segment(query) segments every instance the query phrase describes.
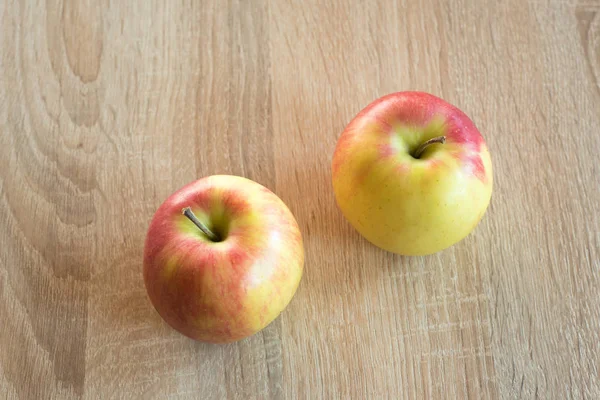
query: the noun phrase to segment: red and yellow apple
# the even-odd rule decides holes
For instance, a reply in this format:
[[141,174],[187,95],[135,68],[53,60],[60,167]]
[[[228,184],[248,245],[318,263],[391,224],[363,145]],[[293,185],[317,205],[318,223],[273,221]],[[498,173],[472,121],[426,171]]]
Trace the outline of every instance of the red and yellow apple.
[[460,241],[474,229],[487,209],[492,193],[492,163],[485,141],[473,122],[459,109],[439,98],[423,92],[400,92],[385,96],[371,103],[352,120],[339,138],[332,161],[332,180],[337,203],[345,217],[358,232],[375,245],[389,251],[405,255],[426,255],[442,250]]
[[191,183],[171,195],[157,210],[151,222],[147,235],[144,254],[144,280],[150,300],[162,318],[176,330],[191,338],[201,341],[219,343],[236,341],[258,332],[275,319],[290,302],[299,284],[303,272],[304,256],[302,238],[297,223],[289,209],[274,193],[257,183],[238,176],[214,175]]

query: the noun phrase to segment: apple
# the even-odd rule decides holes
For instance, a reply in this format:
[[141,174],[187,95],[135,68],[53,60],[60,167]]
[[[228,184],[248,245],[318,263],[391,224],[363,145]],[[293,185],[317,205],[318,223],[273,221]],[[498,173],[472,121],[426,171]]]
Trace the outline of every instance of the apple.
[[297,223],[289,209],[274,193],[256,182],[237,176],[213,175],[193,182],[172,194],[157,210],[150,224],[145,244],[143,273],[146,288],[151,302],[162,318],[177,331],[195,340],[216,343],[234,342],[258,332],[275,319],[290,302],[299,284],[303,272],[304,256],[302,237]]
[[332,178],[336,201],[343,214],[355,229],[373,244],[388,251],[405,255],[426,255],[440,251],[460,241],[472,231],[485,213],[491,198],[493,180],[491,158],[484,139],[472,121],[458,108],[435,96],[421,92],[397,92],[378,99],[360,112],[348,125],[338,140],[332,162]]

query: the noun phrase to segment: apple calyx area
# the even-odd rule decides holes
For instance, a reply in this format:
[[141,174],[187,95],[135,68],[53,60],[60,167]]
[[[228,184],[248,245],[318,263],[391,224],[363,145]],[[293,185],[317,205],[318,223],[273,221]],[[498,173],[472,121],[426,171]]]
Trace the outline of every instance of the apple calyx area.
[[444,144],[446,141],[446,136],[439,136],[428,140],[421,144],[415,151],[412,155],[414,158],[419,159],[427,147],[428,147],[433,144]]
[[200,221],[192,211],[190,207],[186,207],[182,209],[182,214],[184,215],[194,223],[212,242],[219,242],[222,240],[218,235],[213,232],[205,225]]

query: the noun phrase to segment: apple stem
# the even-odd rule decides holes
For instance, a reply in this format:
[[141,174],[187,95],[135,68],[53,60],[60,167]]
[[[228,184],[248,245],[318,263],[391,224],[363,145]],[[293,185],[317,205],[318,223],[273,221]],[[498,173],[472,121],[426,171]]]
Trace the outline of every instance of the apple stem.
[[211,241],[216,242],[220,241],[220,238],[198,219],[192,211],[190,207],[186,207],[182,209],[182,214],[186,216],[190,220],[208,237]]
[[439,143],[440,144],[444,144],[446,140],[446,136],[439,136],[428,140],[420,145],[416,150],[413,155],[414,158],[419,159],[427,147],[433,144]]

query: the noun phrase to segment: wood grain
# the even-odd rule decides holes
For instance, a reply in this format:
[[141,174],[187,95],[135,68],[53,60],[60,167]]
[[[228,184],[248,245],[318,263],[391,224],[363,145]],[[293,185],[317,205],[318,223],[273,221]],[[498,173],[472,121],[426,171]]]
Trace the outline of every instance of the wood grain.
[[[600,399],[600,218],[597,213],[600,202],[600,0],[522,0],[262,1],[137,1],[0,0],[0,392],[0,399],[198,398],[211,399],[521,398]],[[148,302],[141,277],[142,247],[151,214],[169,194],[191,180],[217,173],[244,175],[271,188],[289,205],[300,225],[305,239],[306,269],[300,288],[287,310],[264,331],[235,345],[213,346],[189,341],[166,326]],[[495,187],[490,209],[474,233],[457,245],[434,256],[409,258],[391,255],[368,244],[347,223],[336,208],[330,184],[330,160],[335,143],[344,126],[361,108],[380,95],[407,89],[430,91],[459,106],[475,120],[490,146],[495,169]]]

